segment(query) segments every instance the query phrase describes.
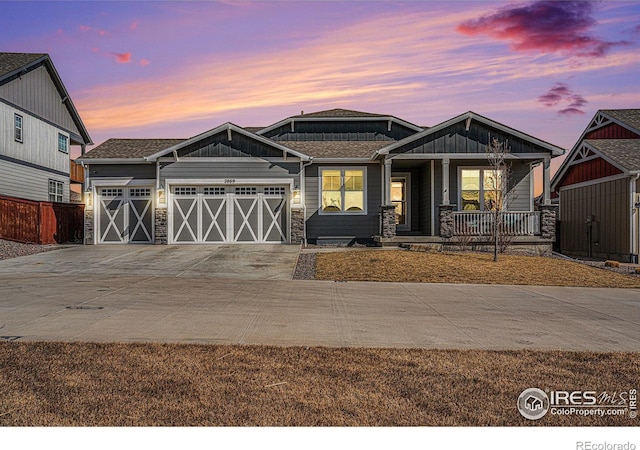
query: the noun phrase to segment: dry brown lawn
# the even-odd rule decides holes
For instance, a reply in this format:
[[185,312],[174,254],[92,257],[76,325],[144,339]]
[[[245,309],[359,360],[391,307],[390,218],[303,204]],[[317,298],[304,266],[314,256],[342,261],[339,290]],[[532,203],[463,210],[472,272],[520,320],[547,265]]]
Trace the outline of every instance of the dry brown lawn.
[[321,280],[450,283],[531,285],[626,288],[640,288],[640,278],[569,261],[554,258],[514,255],[500,255],[497,263],[492,262],[492,255],[481,253],[435,253],[400,251],[382,251],[371,250],[324,253],[318,253],[316,264],[316,279]]
[[250,346],[139,344],[34,343],[5,342],[0,345],[0,426],[411,426],[528,426],[532,425],[615,426],[637,426],[640,419],[625,417],[575,417],[547,415],[536,422],[522,418],[516,408],[517,397],[525,389],[531,387],[555,390],[627,391],[638,386],[640,375],[639,353],[588,353],[549,351],[442,351],[438,350],[294,348]]

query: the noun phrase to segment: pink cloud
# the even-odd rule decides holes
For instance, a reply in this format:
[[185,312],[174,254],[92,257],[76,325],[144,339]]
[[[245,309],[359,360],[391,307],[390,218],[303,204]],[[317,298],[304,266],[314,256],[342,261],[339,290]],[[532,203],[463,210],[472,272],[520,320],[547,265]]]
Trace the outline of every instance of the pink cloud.
[[468,36],[486,35],[499,40],[509,41],[513,51],[532,51],[568,54],[572,56],[593,57],[602,57],[615,46],[629,44],[625,41],[609,42],[590,35],[589,30],[598,23],[592,16],[593,3],[582,1],[536,1],[525,5],[504,7],[493,13],[463,22],[457,26],[457,31]]
[[115,57],[117,63],[122,64],[130,63],[132,54],[129,52],[125,53],[111,53],[111,55]]
[[570,87],[565,83],[558,82],[545,93],[538,97],[538,101],[547,107],[553,107],[560,104],[564,104],[568,106],[557,113],[563,115],[584,114],[584,112],[580,109],[589,102],[586,99],[580,95],[574,94]]
[[90,26],[84,25],[80,25],[79,29],[81,30],[79,31],[90,31],[92,28]]
[[132,22],[130,26],[130,30],[134,31],[135,29],[136,31],[139,22],[137,21],[133,21],[135,22]]
[[149,60],[145,59],[141,59],[139,62],[140,65],[145,66],[150,64],[151,62]]

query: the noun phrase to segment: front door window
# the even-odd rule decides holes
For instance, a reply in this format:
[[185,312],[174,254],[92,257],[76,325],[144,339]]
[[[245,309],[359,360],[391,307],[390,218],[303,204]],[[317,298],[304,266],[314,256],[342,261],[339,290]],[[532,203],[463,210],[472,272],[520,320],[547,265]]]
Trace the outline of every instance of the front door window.
[[391,202],[395,205],[396,217],[396,225],[401,226],[408,226],[407,217],[407,182],[406,178],[393,178],[391,184]]

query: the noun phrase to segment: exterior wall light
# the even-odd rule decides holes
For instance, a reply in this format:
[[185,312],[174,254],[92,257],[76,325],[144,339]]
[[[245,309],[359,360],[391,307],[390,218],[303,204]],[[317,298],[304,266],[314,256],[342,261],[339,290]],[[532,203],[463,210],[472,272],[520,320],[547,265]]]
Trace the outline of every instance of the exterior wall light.
[[88,211],[93,209],[93,192],[90,190],[88,190],[84,192],[84,201],[85,207]]
[[160,207],[166,207],[167,204],[166,193],[164,188],[159,188],[156,190],[157,198],[157,206]]
[[298,205],[302,204],[301,203],[301,194],[300,189],[294,189],[292,192],[292,203]]

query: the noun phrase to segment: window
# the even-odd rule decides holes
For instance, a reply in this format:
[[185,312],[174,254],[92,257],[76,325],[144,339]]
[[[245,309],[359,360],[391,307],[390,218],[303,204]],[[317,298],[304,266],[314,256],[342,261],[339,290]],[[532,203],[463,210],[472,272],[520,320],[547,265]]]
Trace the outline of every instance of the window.
[[58,151],[65,153],[68,153],[68,138],[67,136],[60,133],[58,135]]
[[365,170],[362,168],[329,168],[321,170],[321,213],[330,213],[361,214],[365,213]]
[[22,116],[18,114],[14,114],[14,137],[15,141],[22,143],[23,141],[23,118]]
[[49,202],[63,202],[63,195],[64,183],[60,181],[53,180],[49,180]]
[[186,187],[180,186],[174,188],[174,195],[181,195],[179,196],[186,195],[196,195],[197,193],[197,188],[195,187]]
[[461,169],[460,173],[461,187],[460,191],[461,201],[461,209],[470,211],[477,210],[493,210],[500,207],[502,199],[501,197],[502,185],[504,178],[502,171],[496,171],[487,167],[486,169]]

